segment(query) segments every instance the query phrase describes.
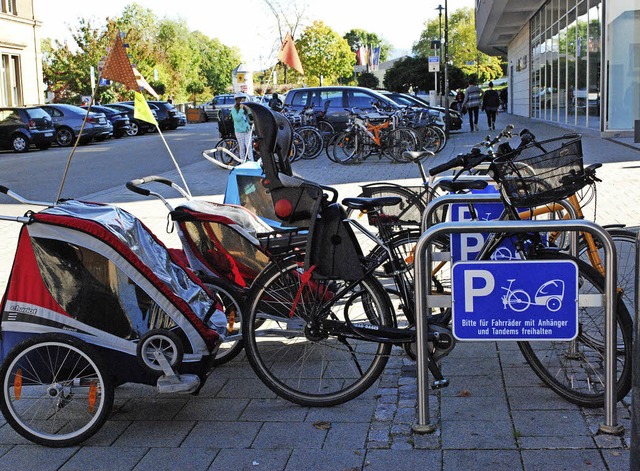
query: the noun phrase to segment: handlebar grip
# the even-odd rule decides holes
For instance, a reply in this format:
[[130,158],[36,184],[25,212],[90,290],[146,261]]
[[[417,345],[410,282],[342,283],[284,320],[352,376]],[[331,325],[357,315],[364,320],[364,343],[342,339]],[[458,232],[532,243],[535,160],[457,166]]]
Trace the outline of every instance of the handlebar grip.
[[429,175],[433,176],[443,172],[450,169],[464,165],[464,159],[460,156],[458,156],[449,161],[429,169]]
[[0,192],[4,194],[6,194],[10,191],[8,187],[1,185],[0,186]]
[[148,196],[152,193],[148,190],[140,187],[142,185],[153,182],[156,182],[164,184],[168,186],[172,186],[173,182],[166,178],[154,175],[145,177],[131,180],[126,183],[126,188],[135,193],[145,196]]

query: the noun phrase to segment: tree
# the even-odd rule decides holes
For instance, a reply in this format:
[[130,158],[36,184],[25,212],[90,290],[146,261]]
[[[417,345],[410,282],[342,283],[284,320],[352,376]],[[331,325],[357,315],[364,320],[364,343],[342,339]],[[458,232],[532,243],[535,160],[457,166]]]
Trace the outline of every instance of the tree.
[[196,106],[197,102],[196,98],[198,94],[202,94],[205,90],[205,84],[198,80],[194,80],[189,83],[186,88],[186,91],[193,96],[193,105]]
[[379,85],[379,79],[372,73],[368,72],[364,72],[360,74],[359,73],[357,82],[358,86],[370,88],[377,88]]
[[341,37],[333,30],[321,21],[316,21],[304,30],[300,39],[295,43],[309,84],[314,85],[326,80],[333,84],[339,77],[347,77],[353,74],[353,67],[355,63],[355,58],[347,41]]
[[[457,66],[468,76],[475,74],[481,83],[490,80],[498,78],[504,75],[502,58],[495,56],[489,56],[477,50],[474,9],[467,7],[456,10],[449,16],[448,47],[448,56],[451,64]],[[427,22],[418,42],[414,45],[413,52],[422,57],[427,57],[436,53],[431,47],[432,41],[438,39],[440,26],[438,17]]]

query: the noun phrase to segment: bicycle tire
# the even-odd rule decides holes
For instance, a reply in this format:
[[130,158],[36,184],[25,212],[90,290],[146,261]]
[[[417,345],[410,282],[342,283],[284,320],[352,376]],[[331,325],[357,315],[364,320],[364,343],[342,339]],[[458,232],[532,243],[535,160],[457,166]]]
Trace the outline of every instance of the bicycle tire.
[[226,169],[231,169],[241,163],[240,159],[237,157],[238,145],[237,140],[231,137],[219,139],[214,148],[205,150],[202,153],[203,157],[215,164]]
[[[607,228],[607,232],[611,235],[616,248],[617,268],[617,285],[618,289],[621,293],[622,299],[626,306],[629,313],[635,313],[635,309],[636,249],[635,245],[637,236],[635,232],[622,228]],[[581,240],[578,246],[578,257],[588,263],[590,263],[587,252],[587,245],[585,241]],[[604,251],[601,243],[598,239],[594,238],[597,246],[600,258],[604,264]]]
[[79,444],[93,435],[101,428],[111,413],[114,397],[114,383],[111,375],[95,350],[85,342],[72,336],[51,333],[36,335],[15,346],[4,360],[0,373],[2,383],[0,409],[6,420],[16,432],[34,443],[50,447],[64,447]]
[[333,151],[334,161],[341,164],[346,164],[357,158],[358,152],[359,140],[357,132],[348,131],[341,134],[337,137],[333,147]]
[[254,283],[250,297],[247,320],[243,325],[246,354],[253,369],[266,386],[279,396],[301,406],[324,407],[344,403],[364,393],[383,372],[391,350],[391,344],[333,334],[324,328],[327,318],[343,323],[347,316],[351,321],[392,327],[388,296],[376,278],[368,276],[347,288],[347,284],[341,280],[312,280],[306,285],[301,283],[302,264],[292,258],[279,264],[274,263],[260,274]]
[[444,132],[440,127],[432,125],[427,125],[419,129],[420,147],[422,151],[431,151],[438,154],[446,146],[447,140],[446,134]]
[[414,151],[418,150],[418,137],[414,130],[408,127],[400,127],[395,129],[389,134],[387,144],[384,150],[385,154],[390,156],[394,161],[402,163],[407,163],[411,161],[406,159],[403,156],[405,151]]
[[324,147],[325,153],[329,160],[333,162],[338,163],[335,159],[333,154],[334,150],[335,143],[340,135],[341,134],[335,134],[331,135],[325,143]]
[[244,348],[241,329],[243,316],[245,310],[243,297],[241,293],[229,283],[222,279],[208,277],[202,280],[216,301],[220,302],[227,318],[227,328],[225,338],[219,348],[213,361],[213,365],[218,366],[226,363],[234,359]]
[[[589,408],[603,407],[604,403],[604,327],[605,321],[604,308],[596,307],[579,307],[579,335],[574,341],[552,341],[518,342],[519,347],[527,362],[539,378],[560,396],[577,405]],[[617,343],[617,363],[616,396],[618,401],[625,397],[631,389],[632,333],[632,319],[623,302],[618,302],[616,315]],[[578,264],[580,293],[604,293],[604,279],[597,270],[583,261],[559,252],[545,251],[540,258],[572,260]]]
[[292,142],[290,154],[289,159],[290,162],[294,162],[301,159],[305,151],[305,146],[304,141],[300,135],[294,130],[292,137]]
[[306,160],[314,159],[322,152],[324,140],[322,135],[315,126],[305,126],[297,129],[298,133],[304,142],[304,152],[301,157]]
[[336,133],[335,128],[329,122],[322,120],[316,122],[316,126],[318,130],[321,134],[323,138],[324,146]]

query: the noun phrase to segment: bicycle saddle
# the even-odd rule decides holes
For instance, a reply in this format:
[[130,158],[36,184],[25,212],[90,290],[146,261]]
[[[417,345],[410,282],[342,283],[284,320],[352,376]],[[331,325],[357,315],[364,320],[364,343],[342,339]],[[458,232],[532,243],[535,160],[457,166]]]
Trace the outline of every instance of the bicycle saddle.
[[381,207],[390,206],[394,206],[398,204],[402,201],[402,198],[398,196],[387,196],[385,197],[375,197],[371,198],[363,197],[352,197],[343,199],[342,204],[352,209],[354,209],[366,211]]
[[440,188],[451,193],[457,193],[461,191],[468,190],[481,190],[487,187],[488,183],[486,180],[474,180],[470,181],[443,181],[439,182]]
[[430,156],[434,156],[435,154],[434,152],[430,151],[404,151],[402,155],[403,157],[404,158],[412,162],[416,162],[420,161],[423,157]]

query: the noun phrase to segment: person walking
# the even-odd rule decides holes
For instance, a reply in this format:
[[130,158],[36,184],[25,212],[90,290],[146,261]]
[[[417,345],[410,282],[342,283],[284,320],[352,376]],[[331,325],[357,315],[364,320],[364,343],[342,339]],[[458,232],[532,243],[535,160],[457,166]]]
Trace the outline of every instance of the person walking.
[[502,111],[507,111],[508,103],[508,89],[509,88],[505,87],[499,93],[502,106]]
[[493,82],[490,81],[488,85],[489,89],[484,92],[482,99],[482,110],[486,112],[488,126],[490,130],[495,130],[495,123],[497,115],[497,112],[500,106],[500,99],[499,95],[497,91],[493,89]]
[[279,97],[277,92],[272,93],[272,97],[268,103],[269,107],[271,110],[280,112],[283,108],[283,103],[281,99]]
[[463,103],[463,108],[467,110],[469,117],[470,131],[478,130],[478,118],[479,110],[482,100],[482,90],[476,85],[476,80],[473,76],[469,81],[469,85],[466,90],[465,97]]
[[247,161],[253,161],[252,135],[251,114],[250,110],[244,105],[242,103],[246,96],[244,93],[237,93],[234,95],[235,103],[231,110],[231,116],[233,120],[235,134],[238,144],[239,157],[244,161],[245,155]]

